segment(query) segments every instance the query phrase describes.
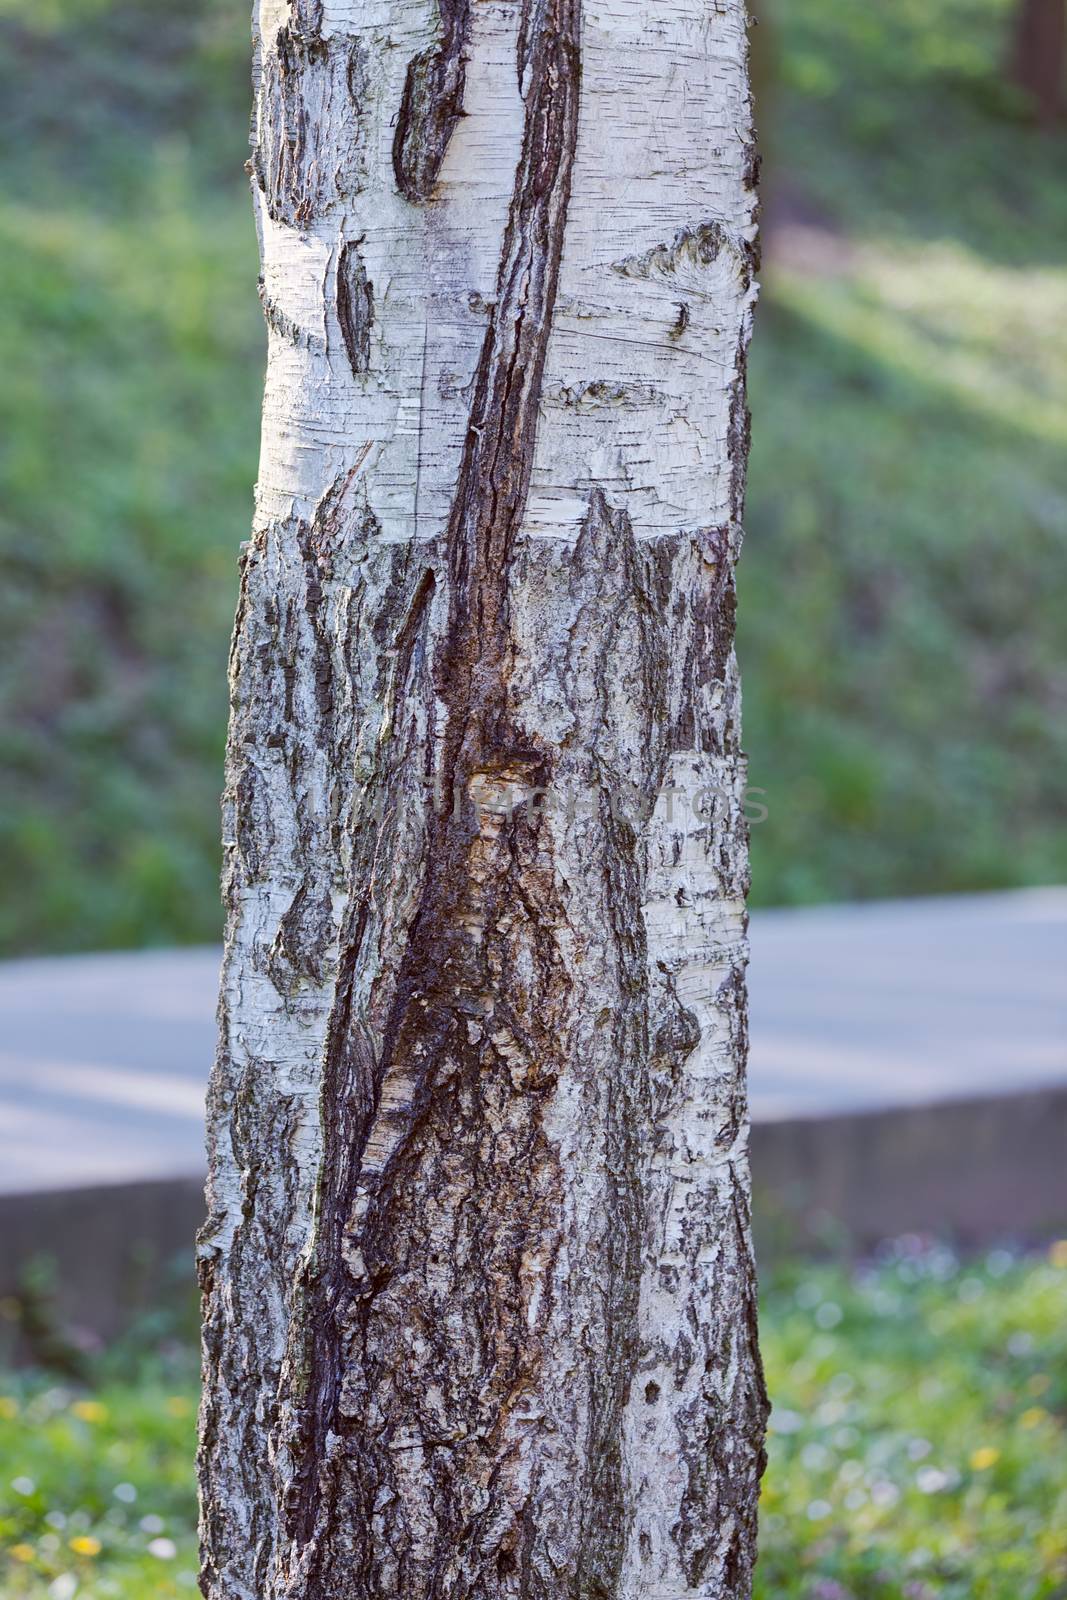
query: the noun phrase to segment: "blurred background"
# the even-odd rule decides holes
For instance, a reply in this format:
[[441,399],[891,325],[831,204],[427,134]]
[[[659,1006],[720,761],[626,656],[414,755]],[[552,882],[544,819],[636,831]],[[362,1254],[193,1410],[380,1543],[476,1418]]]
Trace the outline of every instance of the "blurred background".
[[[1067,884],[1067,126],[1064,121],[1064,0],[758,0],[752,52],[764,167],[764,292],[749,366],[754,438],[738,611],[747,750],[767,819],[753,828],[755,1163],[769,1385],[776,1405],[764,1506],[761,1600],[1065,1600],[1067,1591],[1067,1184],[1067,1029],[1064,1024]],[[195,1587],[191,1452],[196,1383],[187,1240],[199,1212],[200,1124],[220,917],[218,814],[237,550],[249,529],[265,340],[246,177],[250,27],[244,0],[0,0],[0,739],[5,781],[0,816],[0,1105],[0,1233],[0,1595],[175,1596]],[[81,964],[32,958],[92,951]]]

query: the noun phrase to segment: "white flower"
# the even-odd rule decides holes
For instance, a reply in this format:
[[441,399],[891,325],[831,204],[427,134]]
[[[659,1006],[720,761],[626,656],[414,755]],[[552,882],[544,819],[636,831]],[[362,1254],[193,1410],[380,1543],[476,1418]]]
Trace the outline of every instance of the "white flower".
[[147,1546],[147,1551],[157,1558],[166,1560],[173,1559],[177,1553],[177,1548],[173,1541],[168,1538],[159,1537],[150,1541]]

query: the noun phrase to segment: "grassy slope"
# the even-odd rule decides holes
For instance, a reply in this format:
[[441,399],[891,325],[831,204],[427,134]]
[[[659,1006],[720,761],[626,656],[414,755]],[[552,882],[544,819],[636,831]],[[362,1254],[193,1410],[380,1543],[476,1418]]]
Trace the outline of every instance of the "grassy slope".
[[[994,1252],[985,1264],[962,1268],[947,1250],[909,1245],[875,1268],[850,1276],[839,1269],[805,1267],[775,1281],[764,1296],[763,1339],[768,1381],[775,1405],[764,1495],[757,1600],[1061,1600],[1067,1589],[1067,1253],[1065,1242],[1043,1263]],[[0,1379],[0,1591],[11,1600],[150,1600],[194,1594],[195,1547],[192,1466],[195,1391],[190,1345],[171,1337],[137,1359],[121,1350],[97,1363],[88,1387],[36,1376]]]
[[1006,0],[899,0],[862,6],[848,0],[779,0],[780,21],[772,36],[782,88],[768,102],[769,210],[815,221],[805,258],[771,232],[763,313],[752,355],[754,446],[739,616],[753,782],[766,787],[770,820],[753,834],[755,893],[764,901],[960,889],[1067,878],[1061,798],[1067,781],[1067,683],[1061,629],[1067,602],[1067,186],[1063,184],[1067,139],[1042,137],[1020,117],[996,77],[1010,7]]
[[[740,624],[752,782],[765,790],[770,819],[754,830],[755,898],[766,901],[883,894],[1067,878],[1067,846],[1056,822],[1067,780],[1066,679],[1058,637],[1067,590],[1067,272],[1058,256],[1067,217],[1063,138],[1045,139],[1021,121],[996,80],[1008,0],[781,1],[768,136],[773,204],[817,223],[819,271],[772,238],[752,376],[755,440]],[[0,296],[0,558],[3,562],[0,755],[8,774],[0,834],[0,950],[83,947],[216,937],[216,806],[225,705],[224,668],[238,545],[248,527],[263,339],[254,292],[254,241],[244,180],[247,28],[244,0],[41,0],[31,9],[0,0],[0,241],[5,292]]]

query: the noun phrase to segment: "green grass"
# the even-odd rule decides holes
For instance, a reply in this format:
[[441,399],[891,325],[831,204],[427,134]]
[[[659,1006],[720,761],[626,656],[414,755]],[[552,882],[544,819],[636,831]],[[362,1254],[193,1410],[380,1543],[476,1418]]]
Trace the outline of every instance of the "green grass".
[[[803,1265],[778,1274],[763,1295],[762,1338],[773,1411],[764,1491],[756,1600],[1059,1600],[1067,1593],[1067,1242],[1054,1246],[1047,1258],[1020,1259],[996,1250],[983,1263],[962,1265],[946,1248],[905,1240],[859,1271]],[[33,1373],[0,1381],[0,1590],[7,1599],[153,1600],[195,1592],[195,1500],[192,1467],[195,1395],[190,1346],[174,1337],[96,1359],[92,1381],[81,1388]]]
[[[0,1491],[0,1593],[8,1600],[30,1595],[45,1600],[161,1600],[196,1593],[195,1413],[197,1400],[196,1357],[185,1306],[178,1315],[160,1316],[109,1352],[75,1361],[59,1360],[59,1374],[27,1369],[0,1377],[0,1458],[4,1465]],[[71,1365],[81,1369],[80,1382],[68,1377]]]
[[[1067,229],[1066,138],[1038,133],[1001,79],[1011,0],[901,0],[869,6],[838,0],[779,0],[756,64],[764,77],[770,230],[763,311],[752,353],[753,446],[747,540],[740,576],[739,631],[752,781],[767,790],[768,821],[753,831],[754,891],[761,902],[973,889],[1067,879],[1067,841],[1059,819],[1067,768],[1067,687],[1059,623],[1067,603],[1067,274],[1058,244]],[[805,222],[799,237],[773,218]]]
[[[1067,594],[1067,274],[1059,244],[1067,232],[1067,138],[1037,131],[1000,73],[1012,0],[781,0],[759,37],[769,216],[806,222],[807,252],[780,225],[770,231],[764,304],[751,361],[754,448],[739,619],[752,783],[765,790],[769,819],[753,829],[754,899],[769,902],[950,890],[1067,879],[1067,837],[1059,823],[1067,777],[1067,684],[1059,638]],[[0,359],[0,630],[0,755],[6,778],[0,829],[0,952],[216,938],[217,808],[225,711],[225,662],[239,544],[249,527],[263,349],[252,222],[245,178],[248,32],[245,0],[36,0],[0,0]]]
[[1059,1244],[1045,1263],[1015,1262],[1007,1252],[994,1251],[982,1265],[961,1267],[950,1251],[906,1241],[883,1262],[849,1277],[834,1269],[799,1268],[770,1288],[763,1307],[763,1341],[774,1408],[762,1507],[758,1600],[1010,1600],[1061,1600],[1067,1589],[1067,1245]]

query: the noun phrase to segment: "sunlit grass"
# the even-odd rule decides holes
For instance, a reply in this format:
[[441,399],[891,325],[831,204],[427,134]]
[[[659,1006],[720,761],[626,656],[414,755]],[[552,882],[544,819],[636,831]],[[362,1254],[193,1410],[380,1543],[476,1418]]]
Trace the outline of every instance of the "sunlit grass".
[[989,888],[1067,879],[1067,845],[1055,798],[1067,781],[1067,692],[1058,619],[1067,607],[1067,269],[1007,266],[957,241],[906,245],[889,237],[859,242],[813,232],[818,249],[792,249],[786,228],[768,262],[763,313],[750,367],[754,428],[747,538],[739,574],[739,636],[752,781],[764,790],[769,819],[752,831],[755,898],[772,902]]
[[1067,445],[1067,269],[1004,267],[950,241],[905,249],[889,240],[842,248],[840,270],[818,274],[774,266],[773,256],[766,278],[771,299],[835,339],[847,341],[876,367],[926,388],[945,405],[1003,428],[1026,450],[1029,438]]

